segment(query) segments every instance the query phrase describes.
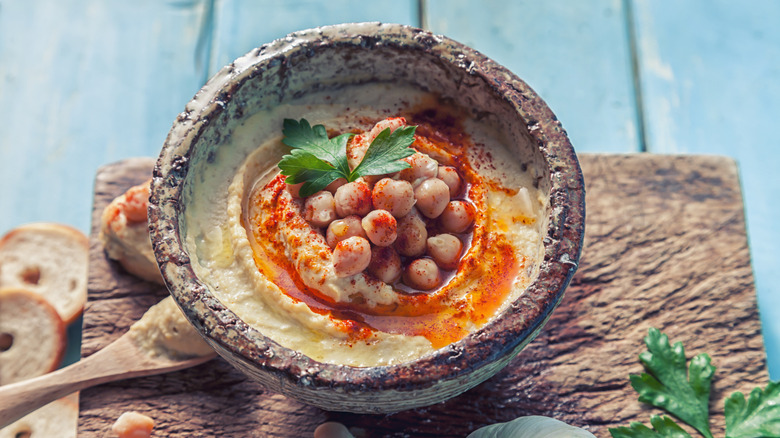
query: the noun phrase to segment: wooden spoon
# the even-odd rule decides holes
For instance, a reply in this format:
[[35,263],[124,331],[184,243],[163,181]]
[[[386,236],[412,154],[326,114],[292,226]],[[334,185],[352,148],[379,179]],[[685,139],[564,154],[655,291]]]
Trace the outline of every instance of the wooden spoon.
[[34,410],[66,395],[87,388],[104,383],[131,378],[160,374],[187,368],[203,363],[215,357],[216,353],[179,360],[169,358],[162,356],[153,356],[138,346],[126,332],[125,334],[101,350],[69,366],[36,378],[0,386],[0,428],[4,427]]

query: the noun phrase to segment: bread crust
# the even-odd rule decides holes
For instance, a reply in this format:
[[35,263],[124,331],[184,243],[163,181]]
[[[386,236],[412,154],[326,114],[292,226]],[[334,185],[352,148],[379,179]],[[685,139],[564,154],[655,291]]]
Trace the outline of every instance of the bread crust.
[[0,239],[0,287],[19,287],[31,290],[43,296],[56,308],[66,325],[76,320],[82,313],[87,297],[87,274],[89,243],[87,236],[75,228],[62,224],[41,222],[22,225],[10,231]]
[[65,352],[67,342],[64,322],[55,308],[41,295],[27,289],[13,287],[0,289],[0,336],[3,340],[0,346],[0,385],[39,376],[55,370],[61,362]]
[[42,437],[75,438],[77,434],[78,418],[78,405],[69,397],[53,401],[0,430],[0,438],[16,438],[21,436]]

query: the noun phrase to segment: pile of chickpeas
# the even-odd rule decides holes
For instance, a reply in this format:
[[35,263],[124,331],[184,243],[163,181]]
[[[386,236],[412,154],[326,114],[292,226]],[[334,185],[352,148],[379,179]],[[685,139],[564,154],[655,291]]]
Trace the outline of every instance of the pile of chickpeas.
[[305,198],[303,209],[305,218],[313,227],[322,230],[328,245],[332,248],[335,273],[340,277],[348,277],[364,271],[382,281],[391,284],[400,280],[408,287],[423,291],[429,291],[441,285],[444,271],[456,269],[463,253],[464,243],[459,236],[470,229],[474,221],[475,209],[467,199],[455,199],[464,191],[462,179],[454,167],[441,165],[434,159],[425,154],[418,152],[405,159],[412,167],[384,177],[366,177],[348,183],[343,179],[335,181],[324,190]]

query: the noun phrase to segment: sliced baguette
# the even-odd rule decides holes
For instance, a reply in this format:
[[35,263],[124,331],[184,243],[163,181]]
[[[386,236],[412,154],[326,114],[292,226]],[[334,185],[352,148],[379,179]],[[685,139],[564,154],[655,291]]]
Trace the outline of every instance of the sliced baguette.
[[74,438],[77,436],[78,414],[78,405],[70,396],[50,403],[42,407],[0,430],[0,438],[41,437]]
[[6,384],[42,375],[56,369],[62,360],[66,345],[65,325],[58,313],[50,303],[37,293],[22,288],[2,288],[0,292],[0,385]]
[[82,232],[65,225],[50,223],[33,223],[16,228],[7,233],[0,241],[0,287],[21,287],[38,293],[49,301],[59,313],[66,325],[74,321],[81,313],[85,304],[87,295],[87,273],[89,244],[88,239]]
[[144,183],[133,187],[123,194],[114,199],[104,210],[101,217],[101,224],[100,239],[109,258],[118,261],[124,269],[130,273],[147,281],[162,284],[162,278],[157,264],[155,260],[148,230],[146,211],[148,204],[150,179]]

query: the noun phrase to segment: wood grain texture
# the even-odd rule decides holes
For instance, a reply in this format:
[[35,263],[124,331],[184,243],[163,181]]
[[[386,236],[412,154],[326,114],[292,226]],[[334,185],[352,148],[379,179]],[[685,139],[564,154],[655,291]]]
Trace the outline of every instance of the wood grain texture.
[[[609,437],[608,428],[639,420],[649,425],[649,416],[659,412],[639,403],[628,381],[628,374],[643,372],[636,356],[645,349],[642,340],[649,327],[657,327],[685,345],[688,357],[707,351],[717,369],[711,402],[714,411],[713,432],[721,436],[724,425],[722,414],[723,399],[736,389],[746,393],[768,381],[747,246],[739,185],[734,162],[726,158],[701,156],[581,155],[586,180],[588,211],[585,246],[579,269],[563,301],[541,334],[506,369],[476,388],[452,400],[426,408],[380,416],[324,412],[262,389],[219,359],[183,372],[109,384],[83,391],[81,401],[80,437],[103,436],[120,413],[132,409],[149,415],[156,420],[156,436],[185,437],[230,436],[310,436],[317,425],[329,420],[344,422],[356,436],[463,436],[483,425],[527,415],[547,415],[591,430],[597,437]],[[120,335],[146,308],[165,295],[161,288],[131,278],[117,264],[107,261],[93,233],[90,300],[85,313],[84,353],[86,357]],[[103,167],[97,177],[94,219],[114,195],[149,176],[151,160],[134,160]]]
[[772,0],[754,0],[743,5],[728,0],[660,1],[636,0],[634,6],[641,86],[645,104],[643,110],[646,122],[648,152],[660,153],[722,154],[735,158],[740,168],[759,306],[762,310],[762,320],[771,376],[780,380],[780,349],[780,284],[775,279],[779,262],[780,229],[777,225],[780,180],[777,176],[778,156],[776,127],[780,106],[780,15],[780,3]]
[[526,0],[509,2],[497,0],[475,2],[466,0],[427,0],[424,12],[426,27],[433,32],[443,34],[480,51],[508,68],[525,81],[546,100],[563,124],[576,148],[585,152],[639,152],[637,105],[634,92],[628,32],[623,2],[616,0],[603,0],[584,2],[575,0],[548,2]]

